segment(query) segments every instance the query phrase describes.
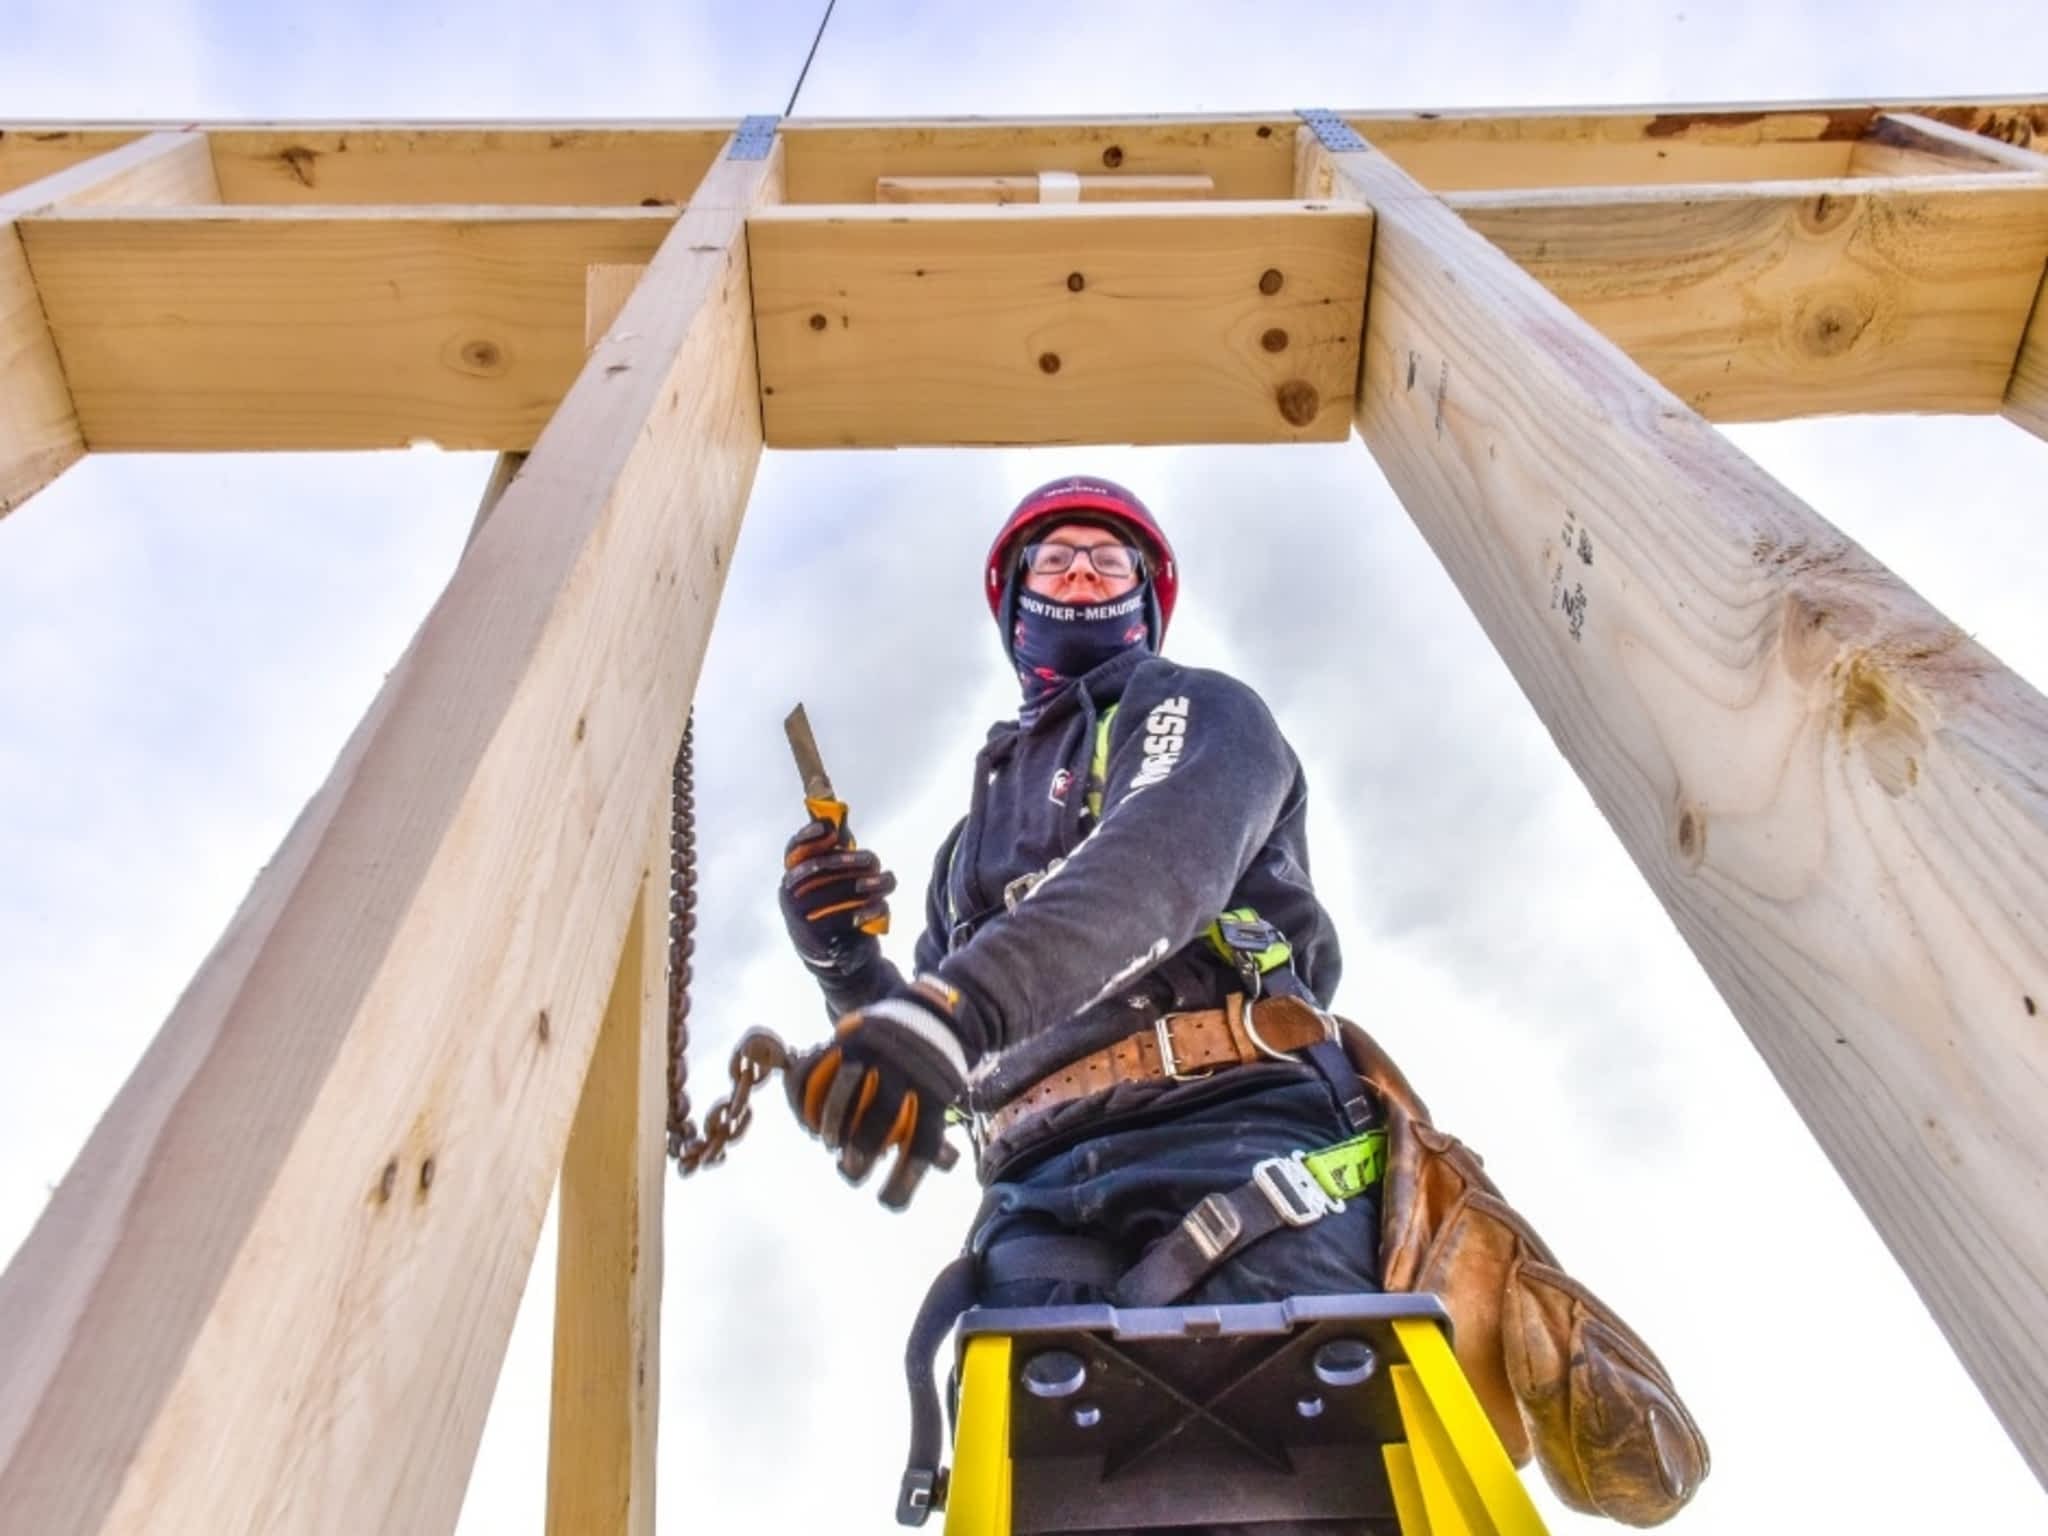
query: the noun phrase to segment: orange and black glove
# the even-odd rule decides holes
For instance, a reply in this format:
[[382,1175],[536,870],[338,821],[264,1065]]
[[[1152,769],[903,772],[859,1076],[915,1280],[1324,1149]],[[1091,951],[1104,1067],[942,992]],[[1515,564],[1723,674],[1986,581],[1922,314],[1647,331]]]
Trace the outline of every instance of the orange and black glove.
[[821,818],[812,820],[789,840],[778,899],[786,927],[800,956],[813,971],[829,978],[847,978],[864,970],[881,955],[877,936],[889,927],[888,898],[898,883],[871,850],[858,849],[843,818],[836,822]]
[[861,1184],[888,1149],[898,1149],[898,1157],[878,1196],[883,1205],[896,1210],[906,1206],[929,1166],[951,1167],[954,1150],[945,1142],[946,1110],[964,1099],[968,1064],[949,998],[933,983],[897,987],[890,996],[841,1016],[830,1043],[790,1062],[784,1076],[790,1103],[800,1122],[839,1155],[839,1169],[850,1183]]

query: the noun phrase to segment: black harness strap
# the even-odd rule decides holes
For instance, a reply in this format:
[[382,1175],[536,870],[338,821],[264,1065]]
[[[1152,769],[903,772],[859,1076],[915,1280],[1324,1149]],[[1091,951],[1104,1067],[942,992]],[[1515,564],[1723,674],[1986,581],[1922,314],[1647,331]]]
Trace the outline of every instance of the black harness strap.
[[938,1345],[977,1299],[976,1261],[972,1253],[963,1253],[946,1265],[934,1279],[916,1317],[906,1345],[905,1364],[911,1405],[912,1431],[909,1458],[900,1486],[897,1520],[900,1525],[922,1525],[937,1499],[944,1432],[934,1368]]

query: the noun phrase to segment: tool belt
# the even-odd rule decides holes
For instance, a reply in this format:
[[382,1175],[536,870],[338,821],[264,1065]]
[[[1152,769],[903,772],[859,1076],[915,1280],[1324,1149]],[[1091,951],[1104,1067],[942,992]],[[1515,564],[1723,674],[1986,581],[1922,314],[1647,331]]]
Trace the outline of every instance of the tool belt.
[[1123,1083],[1200,1078],[1230,1067],[1268,1060],[1299,1061],[1291,1053],[1337,1037],[1335,1021],[1294,996],[1276,995],[1255,999],[1233,992],[1221,1008],[1164,1015],[1149,1029],[1139,1031],[1046,1075],[984,1119],[984,1145],[1003,1139],[1036,1115]]
[[1666,1521],[1688,1501],[1711,1466],[1707,1444],[1656,1355],[1614,1312],[1564,1270],[1527,1221],[1507,1203],[1473,1151],[1432,1125],[1423,1104],[1395,1065],[1361,1027],[1340,1019],[1340,1035],[1351,1064],[1380,1101],[1387,1135],[1387,1164],[1381,1194],[1381,1268],[1384,1289],[1439,1295],[1452,1319],[1454,1353],[1516,1465],[1525,1465],[1533,1453],[1561,1501],[1574,1508],[1642,1527]]

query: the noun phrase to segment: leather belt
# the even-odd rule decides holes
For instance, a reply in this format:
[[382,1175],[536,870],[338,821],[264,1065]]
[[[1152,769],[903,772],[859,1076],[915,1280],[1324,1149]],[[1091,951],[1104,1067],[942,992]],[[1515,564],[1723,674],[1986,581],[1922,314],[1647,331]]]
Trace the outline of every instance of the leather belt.
[[1083,1057],[1043,1077],[987,1117],[986,1136],[989,1144],[1005,1136],[1027,1119],[1068,1102],[1100,1093],[1118,1084],[1166,1079],[1187,1080],[1208,1076],[1215,1071],[1268,1059],[1293,1060],[1287,1053],[1336,1037],[1334,1021],[1308,1004],[1291,996],[1270,996],[1254,1001],[1233,993],[1222,1008],[1164,1015],[1149,1028]]

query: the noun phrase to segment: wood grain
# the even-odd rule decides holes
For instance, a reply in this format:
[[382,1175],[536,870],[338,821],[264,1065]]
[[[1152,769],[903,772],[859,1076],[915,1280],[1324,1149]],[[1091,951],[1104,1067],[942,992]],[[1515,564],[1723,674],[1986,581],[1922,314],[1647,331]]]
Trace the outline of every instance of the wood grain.
[[[50,175],[0,194],[0,517],[52,481],[87,450],[87,445],[20,232],[21,219],[49,209],[119,202],[138,205],[218,202],[218,193],[204,136],[190,133],[158,133],[106,146],[103,153],[87,158],[11,156],[13,165],[48,163]],[[107,136],[77,136],[79,146],[105,143]]]
[[949,206],[765,211],[752,222],[753,276],[768,444],[779,447],[1116,442],[1146,443],[1338,440],[1348,435],[1360,311],[1370,247],[1370,219],[1359,209],[1291,203],[1038,206],[991,209]]
[[484,526],[331,778],[264,873],[0,1281],[0,1510],[37,1533],[163,1530],[336,1532],[451,1529],[573,1115],[664,801],[666,778],[761,445],[744,250],[745,210],[775,192],[780,162],[720,162]]
[[[16,126],[0,125],[0,195],[14,191],[135,141],[152,131],[152,127],[98,128],[40,125]],[[171,125],[154,125],[155,131],[174,131]]]
[[664,819],[639,890],[567,1149],[560,1184],[546,1530],[550,1536],[653,1536],[655,1529],[667,1084],[666,979],[669,853]]
[[[646,120],[598,123],[460,122],[101,124],[0,124],[0,188],[26,181],[149,129],[199,127],[213,138],[223,191],[231,202],[594,204],[621,206],[684,197],[734,122]],[[2048,140],[2048,103],[2010,98],[1678,104],[1603,110],[1338,111],[1419,180],[1438,190],[1826,178],[1847,175],[1850,153],[1880,112],[1905,112],[2023,147]],[[1097,118],[808,119],[783,125],[792,203],[866,203],[886,176],[998,176],[1052,170],[1094,175],[1210,174],[1220,198],[1286,198],[1293,184],[1295,114],[1279,112]]]
[[424,208],[318,210],[237,208],[142,215],[119,210],[60,213],[23,221],[22,230],[86,438],[98,450],[386,449],[428,440],[448,449],[529,450],[583,364],[585,268],[596,262],[646,262],[674,224],[675,210]]
[[1327,171],[1338,195],[1371,203],[1377,222],[1358,427],[1376,459],[1552,734],[1763,1057],[1897,1258],[2036,1474],[2048,1475],[2048,1120],[2048,770],[2048,702],[1748,459],[1387,158],[1368,152],[1329,157],[1307,139],[1305,166]]
[[1692,408],[1716,421],[1766,420],[1843,412],[1994,412],[1999,409],[2048,252],[2048,179],[1981,175],[1453,196],[1447,200],[1471,224]]
[[417,125],[364,123],[240,128],[218,135],[214,148],[225,199],[236,204],[331,205],[402,205],[679,206],[687,201],[732,131],[732,124],[585,125]]

